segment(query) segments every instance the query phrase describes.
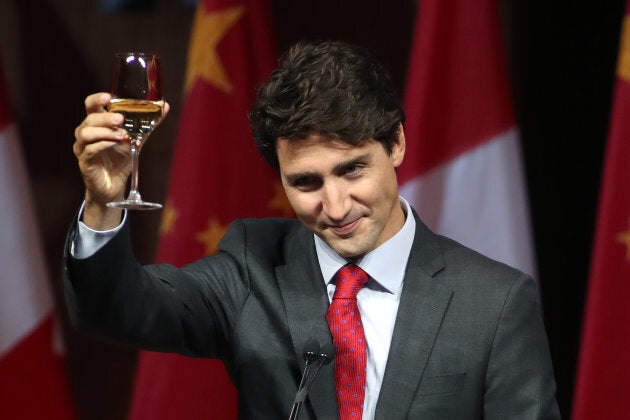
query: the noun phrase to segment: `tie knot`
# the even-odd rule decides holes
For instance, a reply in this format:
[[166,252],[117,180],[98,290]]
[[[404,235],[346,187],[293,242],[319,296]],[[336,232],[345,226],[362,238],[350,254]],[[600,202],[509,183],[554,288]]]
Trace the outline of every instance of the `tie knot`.
[[355,299],[359,291],[368,281],[368,276],[366,272],[356,265],[348,264],[339,269],[337,273],[337,280],[335,292],[332,299]]

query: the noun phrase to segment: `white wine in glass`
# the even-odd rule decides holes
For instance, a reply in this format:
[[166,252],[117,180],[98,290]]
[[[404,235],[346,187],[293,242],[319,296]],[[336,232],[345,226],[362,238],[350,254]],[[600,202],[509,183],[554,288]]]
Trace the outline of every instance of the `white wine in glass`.
[[131,159],[130,190],[127,198],[123,201],[107,203],[111,207],[130,209],[161,209],[161,204],[144,201],[139,193],[138,183],[139,156],[142,147],[151,133],[159,123],[163,116],[164,103],[160,63],[157,54],[137,53],[117,53],[114,58],[113,72],[111,93],[112,97],[108,111],[122,114],[124,118],[122,127],[128,132],[131,150]]

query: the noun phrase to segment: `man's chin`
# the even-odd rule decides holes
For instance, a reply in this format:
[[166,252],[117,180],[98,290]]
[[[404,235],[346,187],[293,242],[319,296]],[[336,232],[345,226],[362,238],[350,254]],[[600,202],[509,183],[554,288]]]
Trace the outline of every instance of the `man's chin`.
[[327,244],[341,257],[349,261],[354,261],[358,260],[364,256],[367,252],[361,247],[353,246],[349,246],[350,244],[346,243],[342,240],[338,240],[336,241],[327,241]]

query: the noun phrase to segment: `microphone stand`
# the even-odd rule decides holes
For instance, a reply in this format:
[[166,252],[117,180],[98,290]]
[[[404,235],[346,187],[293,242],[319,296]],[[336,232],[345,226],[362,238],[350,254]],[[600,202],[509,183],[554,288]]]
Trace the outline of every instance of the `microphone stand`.
[[295,396],[291,412],[288,420],[297,420],[299,417],[302,405],[306,398],[308,388],[307,384],[310,385],[309,377],[311,376],[311,368],[316,361],[314,353],[305,352],[305,357],[306,361],[304,370],[298,390]]
[[[329,362],[333,357],[328,354],[334,354],[334,347],[322,349],[316,342],[308,342],[305,348],[308,349],[304,352],[305,364],[304,371],[295,397],[290,415],[288,420],[295,420],[299,419],[300,412],[307,395],[309,389],[321,367]],[[312,350],[315,348],[319,349],[316,351]]]

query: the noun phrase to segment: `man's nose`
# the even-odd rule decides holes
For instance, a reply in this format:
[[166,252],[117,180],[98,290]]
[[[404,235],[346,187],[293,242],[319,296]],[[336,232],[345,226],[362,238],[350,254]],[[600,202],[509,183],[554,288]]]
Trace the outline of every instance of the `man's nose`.
[[327,217],[335,221],[343,221],[351,209],[351,200],[346,188],[338,183],[331,182],[324,185],[322,189],[322,200],[323,210]]

